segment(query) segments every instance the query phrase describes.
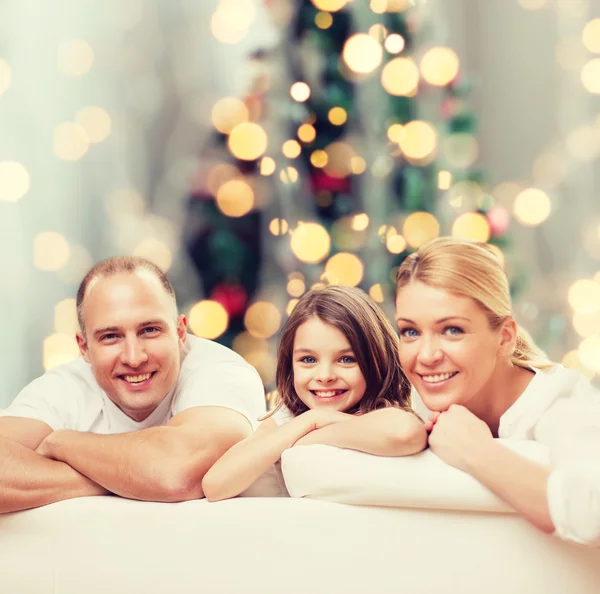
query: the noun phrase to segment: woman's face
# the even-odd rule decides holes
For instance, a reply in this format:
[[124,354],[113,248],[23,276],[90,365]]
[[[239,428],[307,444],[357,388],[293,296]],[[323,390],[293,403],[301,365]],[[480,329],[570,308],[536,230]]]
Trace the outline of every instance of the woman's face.
[[480,395],[484,397],[491,383],[500,360],[508,356],[510,337],[502,326],[499,330],[491,330],[488,319],[478,304],[472,299],[430,286],[414,280],[399,291],[396,302],[396,315],[400,338],[400,362],[409,380],[422,399],[426,407],[433,411],[446,411],[452,403],[468,407],[478,401]]

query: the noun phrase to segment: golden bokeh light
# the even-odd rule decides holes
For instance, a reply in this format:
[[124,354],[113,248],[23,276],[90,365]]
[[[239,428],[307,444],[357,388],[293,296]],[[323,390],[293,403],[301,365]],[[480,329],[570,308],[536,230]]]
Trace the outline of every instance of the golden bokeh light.
[[362,280],[364,273],[364,266],[359,257],[354,254],[346,252],[341,252],[331,257],[327,262],[325,266],[325,274],[330,284],[339,284],[349,286],[357,286]]
[[425,159],[432,156],[437,146],[437,132],[433,126],[427,122],[419,120],[415,120],[407,123],[404,127],[404,132],[399,142],[399,146],[407,158],[418,159]]
[[588,50],[593,53],[600,53],[600,18],[595,18],[587,23],[583,29],[582,38],[583,43]]
[[92,257],[86,248],[78,244],[71,244],[69,247],[69,256],[65,265],[57,271],[57,277],[63,282],[77,286],[85,275],[91,268],[94,264]]
[[585,338],[596,334],[600,335],[600,308],[588,311],[575,311],[572,318],[572,323],[575,330],[581,337]]
[[326,166],[328,162],[328,155],[326,151],[320,150],[316,150],[311,154],[310,159],[312,165],[317,168],[322,168]]
[[259,338],[269,338],[275,334],[280,328],[282,319],[281,313],[275,305],[269,302],[264,301],[260,301],[252,304],[245,313],[244,320],[245,327],[251,336]]
[[586,90],[594,94],[600,94],[600,58],[595,58],[588,61],[583,67],[581,71],[581,80]]
[[583,161],[591,161],[595,159],[600,152],[600,133],[592,126],[583,125],[574,129],[567,135],[566,144],[567,149],[570,154],[577,159]]
[[593,280],[589,279],[582,279],[573,283],[569,289],[567,297],[570,305],[574,311],[588,314],[600,311],[600,285]]
[[555,52],[555,58],[560,67],[566,70],[576,71],[580,70],[588,58],[588,54],[580,36],[567,36],[560,38],[557,42]]
[[328,114],[328,118],[331,123],[338,126],[343,125],[347,120],[348,115],[346,111],[341,107],[334,107],[329,110]]
[[289,226],[286,219],[275,218],[270,221],[269,226],[269,230],[272,235],[277,236],[283,235],[288,232]]
[[452,227],[452,235],[456,237],[460,237],[482,242],[488,242],[491,232],[489,223],[486,217],[480,213],[469,212],[461,215],[456,219]]
[[234,179],[240,179],[242,175],[239,169],[233,165],[226,163],[219,163],[211,167],[206,178],[206,186],[212,195],[216,195],[220,187],[225,183]]
[[404,133],[404,126],[398,123],[390,125],[387,131],[387,135],[388,139],[392,142],[399,143]]
[[385,49],[391,54],[396,54],[400,53],[404,50],[405,46],[405,41],[403,37],[398,34],[394,33],[389,35],[385,40],[384,45]]
[[314,141],[316,137],[316,130],[313,125],[309,124],[302,124],[298,129],[297,135],[300,140],[305,143],[310,143]]
[[243,160],[252,161],[261,157],[266,152],[268,140],[267,135],[263,128],[258,124],[250,122],[244,122],[234,127],[231,131],[228,140],[228,145],[232,154],[239,159]]
[[82,158],[88,152],[89,146],[89,139],[86,131],[80,124],[73,122],[65,122],[58,125],[54,130],[53,141],[54,153],[61,159],[68,161],[76,161]]
[[299,297],[305,292],[306,288],[305,282],[301,279],[297,278],[293,278],[288,281],[286,289],[288,293],[291,297]]
[[382,14],[386,12],[388,6],[387,5],[387,0],[370,0],[370,9],[376,14]]
[[246,358],[247,355],[253,352],[267,352],[269,347],[268,343],[265,339],[252,336],[247,331],[243,331],[234,338],[232,342],[232,349],[237,353]]
[[336,12],[342,9],[350,0],[311,0],[311,2],[315,7],[321,11]]
[[63,267],[69,259],[70,247],[68,242],[62,234],[52,231],[44,231],[35,236],[33,242],[33,255],[34,265],[37,269],[47,271],[56,271]]
[[301,151],[301,147],[297,140],[288,140],[284,142],[282,147],[282,151],[285,157],[292,159],[296,158],[300,155]]
[[66,39],[60,42],[58,46],[58,68],[60,72],[68,76],[73,77],[82,76],[89,72],[94,62],[94,51],[90,44],[84,40],[75,38],[73,39]]
[[451,48],[445,47],[434,47],[425,53],[420,63],[421,71],[424,79],[430,84],[436,86],[445,86],[454,80],[458,73],[459,67],[459,60],[457,55]]
[[384,296],[381,284],[377,283],[370,287],[369,291],[369,295],[375,302],[380,303],[384,303]]
[[328,29],[333,23],[333,17],[329,12],[319,11],[315,16],[315,23],[318,28],[324,30]]
[[210,25],[211,31],[216,39],[222,43],[229,44],[236,44],[243,40],[256,17],[256,10],[252,0],[221,0],[212,16]]
[[2,161],[0,164],[0,202],[16,202],[26,195],[30,188],[30,177],[28,171],[21,163],[14,161]]
[[74,336],[67,334],[57,333],[51,335],[44,339],[42,350],[42,358],[44,369],[47,371],[56,367],[70,362],[76,359],[80,356],[80,351]]
[[400,254],[405,250],[407,246],[407,242],[403,236],[397,233],[393,234],[391,233],[386,235],[386,247],[390,253],[395,254]]
[[94,106],[88,106],[78,111],[75,117],[75,121],[82,126],[86,133],[90,143],[99,143],[103,141],[110,135],[112,127],[112,122],[108,113],[100,107]]
[[350,70],[356,73],[365,74],[372,72],[380,65],[383,57],[383,50],[381,44],[372,36],[366,33],[356,33],[345,42],[342,54],[343,60]]
[[79,330],[79,327],[77,315],[76,300],[72,298],[68,298],[62,300],[55,305],[54,312],[54,328],[57,333],[72,336]]
[[380,43],[384,41],[388,33],[386,28],[382,23],[378,23],[373,25],[369,28],[368,33]]
[[366,162],[364,158],[359,156],[352,156],[350,162],[350,167],[351,173],[355,175],[359,175],[365,172],[367,168]]
[[236,218],[246,215],[254,207],[254,192],[248,183],[242,179],[233,179],[221,185],[216,196],[216,202],[219,209],[224,215]]
[[360,213],[353,216],[351,226],[353,230],[358,231],[363,231],[367,229],[369,224],[369,216],[365,213]]
[[546,193],[541,190],[534,188],[528,188],[519,193],[515,199],[513,209],[513,213],[516,219],[525,226],[535,226],[544,222],[550,214],[552,209],[550,199]]
[[381,83],[385,90],[390,94],[396,96],[411,96],[415,94],[417,90],[419,81],[419,70],[413,59],[409,57],[399,57],[391,60],[383,67],[381,74]]
[[452,183],[452,175],[450,171],[444,170],[438,171],[438,188],[442,190],[447,190],[451,187]]
[[286,307],[286,313],[289,317],[291,315],[295,307],[299,301],[299,299],[295,298],[289,301]]
[[276,164],[274,160],[270,157],[262,157],[260,164],[260,174],[264,176],[268,176],[273,174],[276,169]]
[[577,350],[571,350],[565,354],[562,360],[562,365],[567,368],[574,369],[579,371],[591,379],[594,375],[594,372],[585,367],[580,358]]
[[588,369],[596,373],[600,373],[600,336],[596,335],[585,338],[582,340],[577,351],[581,363]]
[[418,248],[423,244],[439,236],[440,230],[440,226],[438,221],[432,214],[425,212],[415,212],[408,216],[403,226],[403,235],[409,245],[414,248]]
[[351,145],[346,142],[338,141],[330,144],[325,148],[328,158],[324,167],[327,174],[332,177],[337,178],[344,178],[352,173],[352,159],[357,155]]
[[284,168],[280,172],[280,180],[285,184],[292,184],[298,181],[299,177],[298,170],[294,167],[289,166]]
[[331,239],[328,233],[324,227],[317,223],[302,223],[291,234],[291,238],[290,243],[292,251],[297,258],[303,262],[310,263],[316,263],[321,261],[329,254],[331,247]]
[[154,238],[144,238],[133,250],[132,255],[144,258],[152,262],[165,272],[169,270],[173,261],[173,255],[171,249],[163,242]]
[[311,92],[310,88],[307,83],[303,82],[295,82],[290,89],[290,94],[293,99],[298,102],[305,102],[310,98]]
[[227,328],[229,323],[229,317],[227,312],[223,306],[218,302],[211,300],[202,300],[194,305],[191,309],[188,316],[188,324],[191,331],[198,337],[214,340],[223,334]]
[[447,136],[443,141],[443,151],[447,161],[453,167],[457,169],[465,169],[471,167],[479,156],[479,148],[478,143],[474,136],[468,133],[455,133]]
[[212,109],[211,118],[213,125],[218,131],[224,134],[228,134],[238,125],[249,121],[249,111],[246,105],[239,99],[232,97],[225,97],[216,102]]
[[12,71],[8,63],[4,59],[0,58],[0,95],[2,95],[10,86],[12,82]]

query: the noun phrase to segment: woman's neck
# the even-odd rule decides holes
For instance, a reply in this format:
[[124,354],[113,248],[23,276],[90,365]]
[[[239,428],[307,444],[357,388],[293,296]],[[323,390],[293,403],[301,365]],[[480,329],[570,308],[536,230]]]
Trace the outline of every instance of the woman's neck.
[[469,410],[488,425],[494,437],[497,437],[501,417],[518,399],[523,393],[535,375],[533,371],[515,365],[509,361],[497,367],[484,388],[466,405]]

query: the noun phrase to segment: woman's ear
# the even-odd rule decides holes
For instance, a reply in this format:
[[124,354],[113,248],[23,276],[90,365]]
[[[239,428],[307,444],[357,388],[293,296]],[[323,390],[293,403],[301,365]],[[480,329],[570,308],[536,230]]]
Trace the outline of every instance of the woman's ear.
[[518,336],[518,327],[515,321],[512,317],[508,316],[502,323],[500,330],[500,348],[503,355],[510,357],[514,352]]

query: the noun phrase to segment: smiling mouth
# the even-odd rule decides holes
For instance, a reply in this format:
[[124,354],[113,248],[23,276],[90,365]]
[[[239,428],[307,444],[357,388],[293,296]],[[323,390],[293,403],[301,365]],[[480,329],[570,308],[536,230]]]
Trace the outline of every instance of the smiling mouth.
[[126,375],[120,375],[119,378],[132,385],[139,384],[150,379],[156,372],[151,372],[149,373],[133,375],[128,374]]
[[339,389],[337,390],[310,390],[312,394],[318,398],[324,399],[333,398],[341,395],[347,392],[347,389]]
[[458,374],[458,372],[448,372],[446,373],[430,374],[426,375],[422,374],[419,374],[420,376],[425,382],[433,384],[440,383],[446,381],[450,379]]

